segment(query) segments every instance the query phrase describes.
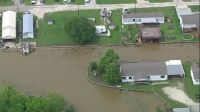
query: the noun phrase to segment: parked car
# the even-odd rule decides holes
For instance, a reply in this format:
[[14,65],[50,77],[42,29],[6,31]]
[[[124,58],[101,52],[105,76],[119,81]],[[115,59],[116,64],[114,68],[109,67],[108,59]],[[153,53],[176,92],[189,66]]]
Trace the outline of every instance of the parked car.
[[38,2],[35,0],[31,0],[32,5],[33,4],[36,4]]
[[89,0],[85,0],[85,3],[89,3],[91,1]]

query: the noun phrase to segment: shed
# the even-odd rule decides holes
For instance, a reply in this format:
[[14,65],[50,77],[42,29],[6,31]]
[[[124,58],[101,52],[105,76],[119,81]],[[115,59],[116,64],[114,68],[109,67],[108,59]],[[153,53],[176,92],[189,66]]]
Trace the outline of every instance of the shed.
[[16,38],[16,12],[12,11],[5,11],[4,13],[3,11],[2,26],[2,39],[5,40],[15,40]]
[[24,14],[23,17],[23,39],[28,38],[34,38],[34,30],[33,23],[34,25],[33,20],[33,15],[31,14]]
[[95,26],[96,28],[96,32],[95,33],[97,34],[106,33],[106,31],[107,31],[105,26],[103,25],[99,25],[101,26]]
[[169,78],[177,78],[184,77],[185,72],[184,71],[182,64],[180,60],[168,60],[170,61],[166,61],[167,73]]

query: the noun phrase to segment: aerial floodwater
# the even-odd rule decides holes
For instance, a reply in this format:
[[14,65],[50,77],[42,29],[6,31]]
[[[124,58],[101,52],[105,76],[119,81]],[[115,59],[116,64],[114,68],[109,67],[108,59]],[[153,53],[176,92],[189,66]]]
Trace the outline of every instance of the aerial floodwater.
[[[39,48],[33,53],[27,56],[23,56],[20,52],[0,51],[0,84],[7,84],[7,83],[15,85],[18,88],[30,94],[37,94],[42,95],[51,92],[55,92],[61,94],[66,100],[68,102],[75,106],[76,110],[79,112],[155,112],[156,107],[165,108],[164,103],[157,97],[152,94],[148,93],[136,92],[132,92],[122,91],[90,84],[86,79],[87,67],[91,61],[98,60],[101,55],[105,52],[108,47],[77,47],[73,48],[65,48],[61,49],[53,48]],[[180,59],[184,62],[190,61],[191,62],[199,62],[199,44],[163,44],[161,45],[146,45],[138,47],[133,46],[125,47],[119,46],[113,48],[119,53],[121,61],[133,61],[131,62],[140,61],[163,61],[171,59]]]

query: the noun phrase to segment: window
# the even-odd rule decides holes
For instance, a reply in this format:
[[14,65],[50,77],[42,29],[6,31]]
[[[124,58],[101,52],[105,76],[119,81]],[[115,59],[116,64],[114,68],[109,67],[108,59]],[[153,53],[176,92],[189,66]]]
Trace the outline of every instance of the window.
[[127,79],[125,78],[127,77],[122,77],[123,80]]
[[150,76],[147,76],[148,79],[150,79]]
[[133,22],[135,22],[135,19],[133,19]]
[[160,79],[161,78],[165,78],[165,76],[161,75]]
[[129,79],[132,79],[132,77],[129,77]]

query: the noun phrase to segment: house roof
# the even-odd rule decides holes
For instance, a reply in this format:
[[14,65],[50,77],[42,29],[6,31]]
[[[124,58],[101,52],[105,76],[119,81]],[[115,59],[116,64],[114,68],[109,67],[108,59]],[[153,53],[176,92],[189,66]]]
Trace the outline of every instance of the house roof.
[[185,7],[181,7],[183,8],[177,8],[176,10],[179,15],[191,15],[192,13],[192,12],[191,8]]
[[182,64],[180,60],[168,60],[170,61],[166,61],[166,63],[167,71],[168,75],[176,75],[185,74]]
[[160,27],[156,26],[151,26],[153,27],[149,26],[147,27],[142,27],[141,30],[141,37],[144,39],[153,39],[151,38],[156,39],[157,39],[161,37]]
[[164,14],[160,13],[144,13],[136,14],[133,13],[129,14],[123,14],[123,18],[146,18],[159,17],[164,17]]
[[200,27],[199,23],[200,17],[200,12],[196,12],[190,15],[183,15],[181,16],[183,24],[184,25],[192,25],[190,24],[195,25],[197,26],[198,33],[199,31],[200,33],[200,28],[198,27]]
[[173,108],[173,111],[171,112],[190,112],[190,109],[188,108]]
[[23,17],[23,33],[32,33],[33,35],[33,15],[31,14],[24,14]]
[[200,79],[200,66],[197,64],[193,64],[191,68],[192,70],[194,79]]
[[199,112],[200,110],[200,105],[199,104],[197,105],[190,105],[189,107],[191,112]]
[[2,39],[15,39],[16,37],[16,12],[12,11],[5,11],[4,13],[3,11],[2,26]]
[[120,65],[122,74],[124,76],[134,76],[134,78],[135,80],[140,79],[145,79],[149,78],[146,76],[151,75],[166,75],[167,73],[166,66],[164,62],[144,62],[136,63],[132,63],[128,62],[130,63],[123,63]]

